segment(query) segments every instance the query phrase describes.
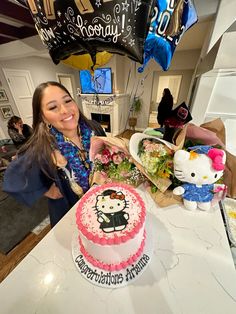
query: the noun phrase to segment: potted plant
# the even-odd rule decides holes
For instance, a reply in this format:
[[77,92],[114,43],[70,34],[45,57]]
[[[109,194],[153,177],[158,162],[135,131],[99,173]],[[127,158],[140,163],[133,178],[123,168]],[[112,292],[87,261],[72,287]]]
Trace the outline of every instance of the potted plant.
[[130,109],[129,124],[130,127],[135,128],[135,127],[137,123],[137,117],[141,110],[142,106],[142,101],[140,97],[136,96],[133,99],[133,101]]

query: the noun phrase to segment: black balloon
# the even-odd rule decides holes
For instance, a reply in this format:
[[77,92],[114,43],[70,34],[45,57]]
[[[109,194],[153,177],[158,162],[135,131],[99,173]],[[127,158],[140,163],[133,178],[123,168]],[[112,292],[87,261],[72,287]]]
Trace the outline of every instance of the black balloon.
[[153,0],[55,0],[28,0],[27,2],[32,14],[36,28],[42,41],[47,47],[54,63],[56,64],[73,54],[77,54],[90,53],[93,58],[98,51],[105,51],[126,55],[136,61],[143,63],[144,44],[150,24],[150,16]]

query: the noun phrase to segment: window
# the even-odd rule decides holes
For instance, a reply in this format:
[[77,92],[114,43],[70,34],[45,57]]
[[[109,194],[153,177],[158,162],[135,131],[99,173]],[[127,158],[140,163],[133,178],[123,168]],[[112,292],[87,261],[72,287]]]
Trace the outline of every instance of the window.
[[170,91],[173,96],[174,104],[176,104],[178,100],[179,91],[182,78],[182,75],[175,75],[171,76],[159,76],[159,80],[157,94],[156,102],[159,103],[160,103],[163,93],[164,88],[169,88]]

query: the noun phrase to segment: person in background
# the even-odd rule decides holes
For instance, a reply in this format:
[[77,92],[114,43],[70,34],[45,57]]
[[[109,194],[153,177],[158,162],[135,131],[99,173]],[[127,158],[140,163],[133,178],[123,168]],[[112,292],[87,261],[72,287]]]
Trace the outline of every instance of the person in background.
[[161,128],[164,126],[164,121],[170,116],[173,106],[173,97],[169,89],[167,88],[166,87],[163,91],[163,95],[161,100],[157,109],[158,112],[157,117],[158,124],[159,124]]
[[[1,158],[0,156],[0,175],[1,173],[1,171],[5,170],[9,164],[9,161],[4,158]],[[1,175],[0,176],[1,178]]]
[[24,146],[19,150],[17,158],[10,163],[4,175],[3,190],[27,205],[30,206],[43,195],[48,197],[49,211],[51,226],[55,225],[90,187],[89,182],[89,175],[91,170],[92,164],[89,158],[90,140],[93,135],[102,136],[106,136],[105,132],[97,122],[92,120],[88,120],[80,111],[77,105],[66,88],[59,83],[50,81],[40,84],[35,90],[32,103],[33,109],[33,134]]
[[23,123],[21,118],[17,116],[13,116],[9,119],[8,124],[8,133],[14,144],[15,144],[16,148],[18,148],[24,144],[29,139],[33,132],[32,128],[28,125]]

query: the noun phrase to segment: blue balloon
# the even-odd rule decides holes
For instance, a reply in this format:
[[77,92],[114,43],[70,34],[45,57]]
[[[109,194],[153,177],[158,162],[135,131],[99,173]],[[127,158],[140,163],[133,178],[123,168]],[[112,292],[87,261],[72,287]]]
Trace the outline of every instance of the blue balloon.
[[156,0],[156,3],[152,13],[151,26],[150,24],[149,32],[146,38],[144,48],[144,60],[143,65],[139,67],[138,72],[142,72],[149,61],[152,57],[165,71],[169,68],[175,49],[184,33],[193,25],[198,21],[197,13],[193,4],[191,0]]

